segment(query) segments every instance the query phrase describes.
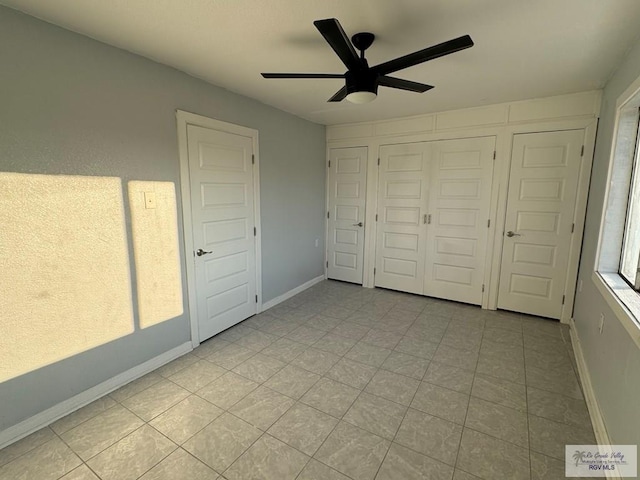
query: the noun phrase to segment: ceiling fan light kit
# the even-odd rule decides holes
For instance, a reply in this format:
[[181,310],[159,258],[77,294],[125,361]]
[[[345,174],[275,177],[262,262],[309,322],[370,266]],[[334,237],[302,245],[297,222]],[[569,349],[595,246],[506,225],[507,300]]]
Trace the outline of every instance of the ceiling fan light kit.
[[[378,85],[420,93],[430,90],[434,86],[388,76],[388,74],[471,47],[473,42],[470,36],[466,35],[383,63],[373,67],[369,66],[364,54],[374,41],[375,35],[369,32],[361,32],[354,35],[350,41],[337,19],[316,20],[314,24],[347,68],[347,72],[343,74],[303,73],[262,73],[263,78],[302,79],[343,78],[346,84],[327,101],[332,102],[339,102],[346,98],[350,102],[357,104],[369,103],[377,97]],[[360,56],[356,52],[356,48],[360,51]]]

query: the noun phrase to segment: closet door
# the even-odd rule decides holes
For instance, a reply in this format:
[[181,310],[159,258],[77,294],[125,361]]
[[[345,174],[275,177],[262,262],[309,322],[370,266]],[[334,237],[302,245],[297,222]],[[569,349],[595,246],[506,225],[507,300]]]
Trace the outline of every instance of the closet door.
[[426,243],[426,259],[424,283],[424,295],[481,305],[489,225],[495,137],[483,137],[432,142],[432,156],[430,180],[430,194]]
[[408,292],[422,294],[423,288],[426,245],[426,227],[429,184],[430,145],[426,143],[381,146],[380,151],[376,237],[376,255],[375,286]]
[[576,130],[520,134],[514,135],[510,173],[500,278],[498,308],[558,319],[562,316],[573,230],[578,183],[583,162],[582,151],[585,131]]
[[363,147],[331,149],[328,180],[329,217],[327,222],[328,228],[327,255],[327,278],[362,284],[363,272],[364,240],[364,228],[366,193],[367,148]]

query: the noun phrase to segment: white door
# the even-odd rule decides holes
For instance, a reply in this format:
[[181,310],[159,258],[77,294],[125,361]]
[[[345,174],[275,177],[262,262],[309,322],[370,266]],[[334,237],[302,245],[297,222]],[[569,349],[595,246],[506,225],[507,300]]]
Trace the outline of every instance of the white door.
[[578,183],[582,157],[581,152],[584,136],[584,130],[520,134],[514,136],[512,153],[498,300],[498,308],[559,319],[562,313]]
[[488,237],[495,137],[460,139],[433,142],[431,176],[431,183],[426,244],[427,248],[424,285],[424,295],[480,305],[482,301],[483,284]]
[[363,280],[364,231],[366,192],[367,147],[339,148],[330,150],[329,172],[328,179],[328,202],[329,206],[328,217],[327,270],[328,278],[361,284]]
[[198,318],[199,340],[203,341],[256,313],[256,258],[255,239],[253,150],[251,138],[201,127],[188,125],[187,136],[191,197],[195,270]]
[[430,157],[431,146],[427,143],[415,143],[413,144],[389,145],[380,147],[380,154],[376,238],[376,255],[375,286],[419,294],[423,293],[428,203]]

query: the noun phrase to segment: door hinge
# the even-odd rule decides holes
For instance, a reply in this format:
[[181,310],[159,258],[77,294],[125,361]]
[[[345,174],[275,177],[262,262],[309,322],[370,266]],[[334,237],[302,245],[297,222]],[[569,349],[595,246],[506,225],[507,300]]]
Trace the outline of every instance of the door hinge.
[[326,260],[326,266],[328,269],[329,264],[328,260],[327,262]]
[[565,303],[565,295],[563,295],[562,298],[562,305],[566,304]]
[[255,295],[255,302],[258,303],[258,295]]
[[331,166],[331,162],[329,159],[328,164],[328,168],[332,167]]
[[490,228],[490,219],[488,219],[487,224],[487,228]]
[[377,160],[377,164],[379,167],[380,163],[380,158],[378,158]]
[[483,294],[485,290],[485,286],[483,283],[482,285],[482,290]]
[[575,227],[575,223],[572,223],[571,233],[574,233]]
[[254,237],[257,236],[257,229],[255,226],[253,230],[254,230]]
[[581,148],[581,152],[580,156],[583,157],[584,155],[584,146],[583,144]]
[[376,269],[374,266],[373,273],[374,277],[376,274]]
[[496,158],[496,150],[494,150],[493,155],[493,160],[497,159]]
[[255,156],[256,155],[252,154],[252,164],[255,164]]
[[331,218],[330,217],[330,213],[328,210],[327,215],[327,219]]
[[375,216],[375,220],[377,223],[378,219],[378,214],[376,214]]
[[425,217],[427,217],[426,220],[427,220],[426,222],[427,224],[431,224],[431,220],[432,218],[431,214],[429,214]]

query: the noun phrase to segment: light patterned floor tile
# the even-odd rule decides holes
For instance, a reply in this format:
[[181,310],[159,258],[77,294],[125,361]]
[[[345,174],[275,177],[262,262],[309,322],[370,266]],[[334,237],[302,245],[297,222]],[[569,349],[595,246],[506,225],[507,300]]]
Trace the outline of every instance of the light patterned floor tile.
[[197,396],[192,395],[174,406],[162,414],[152,420],[149,424],[174,442],[179,445],[183,443],[223,413],[223,410]]
[[457,465],[461,469],[474,474],[483,479],[500,480],[530,480],[530,467],[528,450],[524,448],[505,442],[479,432],[465,428],[462,439]]
[[287,411],[295,402],[294,400],[266,387],[259,387],[244,398],[228,410],[235,415],[258,428],[265,431]]
[[177,449],[167,457],[142,476],[139,480],[216,480],[220,478],[216,472],[206,465],[182,449]]
[[77,468],[60,478],[60,480],[100,480],[84,463]]
[[463,393],[469,394],[471,393],[474,377],[474,373],[470,371],[437,362],[431,362],[423,378],[423,381]]
[[197,395],[223,409],[228,409],[258,387],[258,384],[244,377],[233,372],[229,372],[224,375],[197,392]]
[[394,440],[397,443],[452,466],[455,464],[463,428],[459,425],[415,410],[409,409]]
[[317,374],[302,369],[291,365],[288,365],[281,370],[264,383],[265,386],[282,394],[297,400],[304,395],[321,377]]
[[98,474],[101,480],[135,480],[176,449],[176,445],[150,426],[146,425],[124,438],[87,462],[89,467]]
[[269,434],[308,455],[312,456],[317,450],[338,423],[337,419],[306,405],[301,403],[297,403],[274,424],[268,431]]
[[164,380],[129,398],[122,402],[123,406],[130,410],[144,420],[149,421],[190,395],[189,391],[167,380]]
[[390,442],[369,432],[344,422],[341,422],[327,439],[315,456],[319,460],[325,464],[356,480],[369,480],[374,477],[390,445]]
[[462,393],[425,382],[422,382],[417,391],[411,404],[412,409],[413,408],[458,424],[463,425],[467,414],[467,409],[469,402],[469,396]]
[[143,421],[124,407],[118,405],[68,431],[61,435],[62,440],[76,453],[85,461],[89,459],[143,425]]
[[77,467],[82,463],[80,459],[61,440],[56,437],[26,453],[1,467],[0,468],[0,480],[56,480]]
[[390,448],[377,476],[375,480],[447,480],[451,479],[454,469],[450,466],[397,444],[393,443]]
[[275,358],[259,353],[245,361],[234,368],[233,371],[257,383],[263,383],[274,375],[286,365],[285,363]]
[[408,408],[380,397],[362,392],[345,415],[344,414],[343,420],[351,424],[392,441],[401,423]]
[[359,390],[349,386],[327,378],[321,378],[300,400],[300,401],[323,412],[338,418],[345,414],[357,397],[360,392]]
[[168,377],[168,379],[189,391],[194,392],[205,386],[209,383],[226,373],[226,370],[206,360],[201,360],[193,364]]
[[268,435],[264,435],[257,441],[224,472],[224,476],[229,480],[243,480],[247,479],[266,480],[294,480],[306,464],[309,457],[278,440]]
[[0,466],[5,464],[51,440],[57,437],[55,434],[49,427],[45,427],[18,441],[0,450]]
[[185,443],[183,448],[216,471],[223,472],[247,449],[261,436],[262,432],[253,426],[229,413],[225,413]]
[[411,402],[416,391],[420,383],[418,380],[407,377],[383,370],[379,370],[373,377],[365,389],[366,392],[382,397],[397,403],[408,406]]
[[71,414],[66,416],[50,425],[50,428],[59,435],[77,426],[116,405],[116,403],[110,396],[105,396],[77,410]]
[[341,473],[321,463],[314,459],[311,459],[296,480],[351,480]]

